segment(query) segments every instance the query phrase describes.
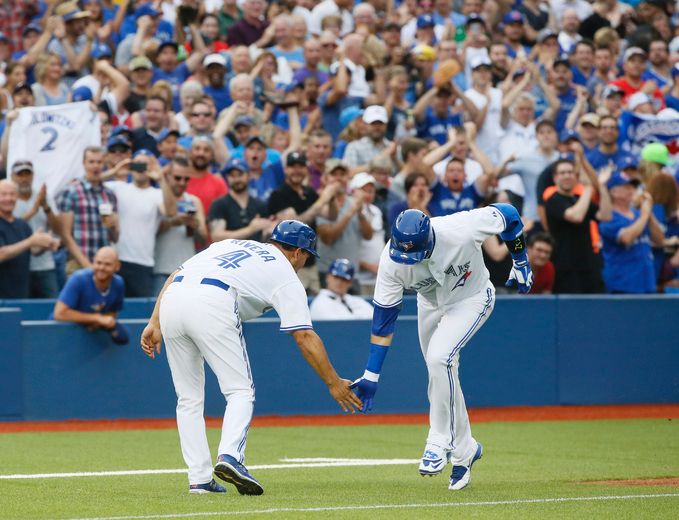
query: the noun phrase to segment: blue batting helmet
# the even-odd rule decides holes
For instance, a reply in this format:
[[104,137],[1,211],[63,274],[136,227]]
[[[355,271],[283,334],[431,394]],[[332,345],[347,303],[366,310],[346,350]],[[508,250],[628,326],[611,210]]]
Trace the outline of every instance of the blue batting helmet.
[[408,209],[399,214],[392,226],[392,236],[389,250],[390,258],[395,262],[403,264],[415,264],[420,262],[431,255],[434,245],[435,240],[434,233],[429,217],[419,210],[412,209]]
[[349,281],[350,281],[354,278],[355,269],[351,262],[347,259],[343,258],[339,258],[334,260],[330,265],[327,273]]
[[319,254],[316,251],[316,247],[317,239],[315,231],[307,225],[297,220],[282,220],[274,229],[271,236],[272,241],[300,248],[318,258]]

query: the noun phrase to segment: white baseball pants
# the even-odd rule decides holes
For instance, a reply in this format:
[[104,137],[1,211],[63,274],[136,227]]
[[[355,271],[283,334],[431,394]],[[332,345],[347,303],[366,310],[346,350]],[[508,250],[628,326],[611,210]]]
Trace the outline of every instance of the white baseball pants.
[[472,297],[441,308],[433,307],[422,301],[418,301],[418,328],[420,344],[429,374],[428,395],[430,406],[430,428],[426,444],[433,444],[451,452],[451,460],[453,464],[466,464],[476,450],[476,442],[472,436],[466,407],[458,376],[459,358],[460,351],[492,313],[495,301],[495,291],[490,281],[485,290]]
[[177,421],[182,453],[188,468],[189,484],[203,484],[212,480],[213,464],[207,439],[204,416],[204,360],[208,364],[217,377],[220,388],[227,402],[218,453],[230,455],[243,463],[247,435],[253,412],[254,399],[254,387],[234,290],[200,284],[200,280],[194,281],[172,282],[162,297],[160,312],[160,323],[171,373],[177,397]]

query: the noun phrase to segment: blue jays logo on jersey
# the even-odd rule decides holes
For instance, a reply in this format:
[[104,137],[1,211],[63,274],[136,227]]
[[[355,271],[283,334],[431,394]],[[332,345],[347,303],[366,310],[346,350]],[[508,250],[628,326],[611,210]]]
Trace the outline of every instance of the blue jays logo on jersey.
[[467,271],[461,276],[460,276],[451,290],[451,292],[460,287],[464,286],[468,278],[472,275],[472,271]]

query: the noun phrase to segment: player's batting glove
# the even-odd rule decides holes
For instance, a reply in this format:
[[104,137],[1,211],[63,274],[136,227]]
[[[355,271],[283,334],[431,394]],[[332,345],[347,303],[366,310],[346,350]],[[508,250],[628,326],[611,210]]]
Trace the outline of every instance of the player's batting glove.
[[378,382],[373,382],[363,378],[359,378],[352,383],[350,387],[363,403],[362,413],[366,413],[372,410],[373,399],[378,387]]
[[510,273],[509,278],[505,285],[508,287],[518,287],[519,293],[528,293],[533,283],[533,274],[528,260],[514,261]]

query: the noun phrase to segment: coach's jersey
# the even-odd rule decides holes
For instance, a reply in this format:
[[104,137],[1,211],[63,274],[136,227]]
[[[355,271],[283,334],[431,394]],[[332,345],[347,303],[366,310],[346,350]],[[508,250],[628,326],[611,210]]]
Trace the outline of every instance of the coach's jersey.
[[281,319],[280,331],[287,332],[312,328],[306,293],[290,262],[276,246],[249,240],[227,239],[213,244],[184,263],[179,274],[187,281],[193,280],[197,283],[204,278],[218,279],[236,290],[240,317],[243,321],[254,318],[273,307]]
[[394,262],[389,255],[389,243],[383,251],[380,260],[374,295],[374,304],[386,308],[395,307],[401,303],[404,289],[415,290],[418,294],[418,300],[422,299],[431,305],[437,307],[463,300],[485,289],[489,280],[489,273],[485,266],[481,249],[482,242],[490,236],[498,234],[505,230],[505,221],[500,212],[492,206],[485,208],[462,212],[447,216],[431,218],[431,224],[435,233],[435,245],[431,257],[415,265],[405,265]]

